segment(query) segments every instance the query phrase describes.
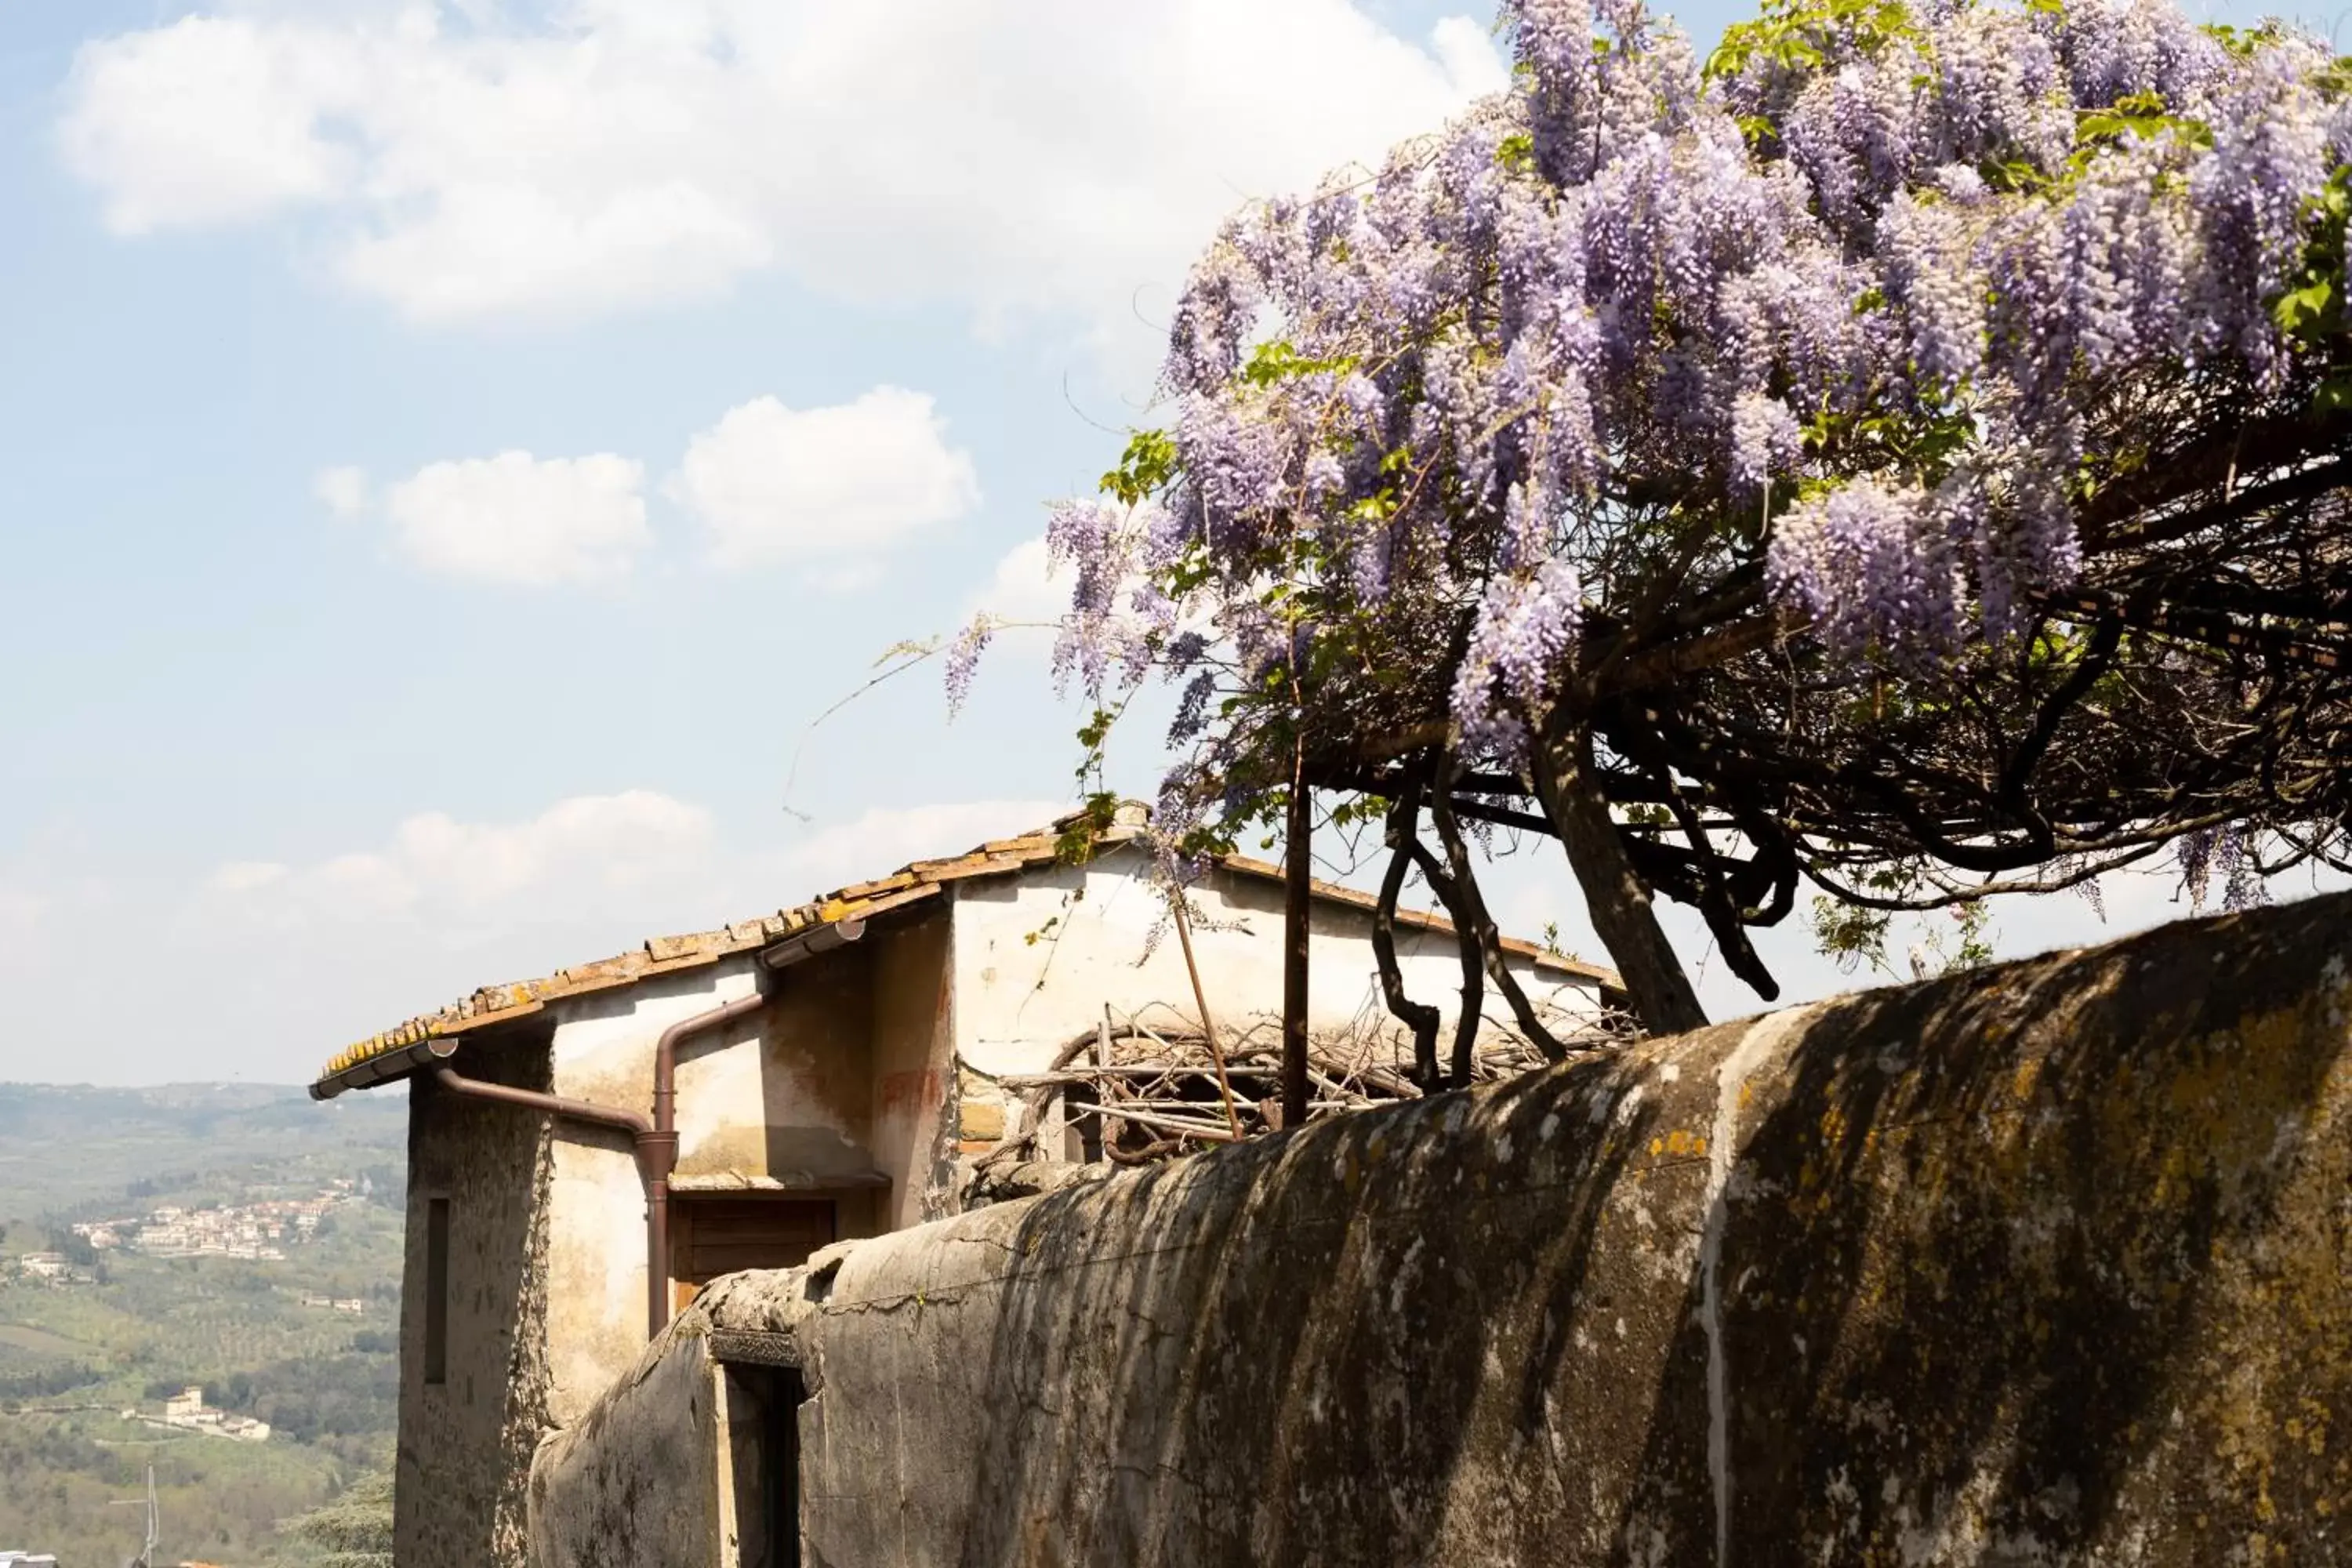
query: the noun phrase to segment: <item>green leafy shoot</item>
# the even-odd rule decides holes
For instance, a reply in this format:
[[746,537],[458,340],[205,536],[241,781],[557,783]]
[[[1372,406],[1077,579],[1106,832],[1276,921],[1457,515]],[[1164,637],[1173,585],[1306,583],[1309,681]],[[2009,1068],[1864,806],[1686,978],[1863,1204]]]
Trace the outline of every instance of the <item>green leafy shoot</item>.
[[1286,341],[1276,340],[1257,345],[1241,373],[1241,379],[1252,386],[1265,387],[1285,380],[1318,374],[1344,374],[1355,367],[1354,358],[1313,359],[1303,356]]
[[1111,496],[1130,508],[1161,490],[1173,477],[1179,461],[1176,442],[1162,430],[1141,430],[1131,437],[1118,467],[1102,476],[1099,487],[1101,492]]

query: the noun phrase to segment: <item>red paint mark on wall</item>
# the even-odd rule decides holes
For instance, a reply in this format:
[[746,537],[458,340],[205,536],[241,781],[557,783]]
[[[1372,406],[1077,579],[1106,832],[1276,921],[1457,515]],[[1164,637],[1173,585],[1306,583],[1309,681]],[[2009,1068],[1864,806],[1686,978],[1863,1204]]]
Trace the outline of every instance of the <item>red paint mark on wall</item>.
[[894,1114],[916,1115],[937,1105],[941,1100],[940,1079],[937,1070],[927,1068],[884,1074],[880,1080],[880,1115],[888,1116]]

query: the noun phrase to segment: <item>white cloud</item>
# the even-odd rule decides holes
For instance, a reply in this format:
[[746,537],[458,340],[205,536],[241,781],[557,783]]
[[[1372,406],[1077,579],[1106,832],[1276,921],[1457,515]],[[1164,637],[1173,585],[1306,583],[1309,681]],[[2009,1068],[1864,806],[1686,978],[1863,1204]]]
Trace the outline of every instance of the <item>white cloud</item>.
[[67,164],[98,192],[108,224],[125,235],[307,214],[303,236],[346,283],[423,321],[588,311],[707,295],[775,266],[838,298],[959,302],[987,324],[1041,312],[1132,342],[1138,299],[1163,314],[1170,291],[1219,216],[1246,197],[1307,186],[1328,167],[1377,155],[1505,80],[1486,29],[1462,16],[1441,22],[1424,47],[1391,33],[1350,0],[1167,0],[1149,5],[1066,0],[586,0],[532,14],[431,4],[261,6],[227,0],[229,9],[85,44],[66,83],[58,139]]
[[602,887],[624,892],[657,878],[680,858],[698,856],[711,837],[711,821],[706,809],[652,791],[634,790],[615,795],[571,797],[520,824],[467,824],[437,812],[404,821],[387,858],[401,877],[472,907],[488,906],[544,887],[553,879],[583,876]]
[[[704,527],[712,560],[727,568],[790,563],[819,586],[841,588],[872,578],[884,553],[912,533],[957,520],[981,502],[971,456],[948,444],[946,425],[928,395],[886,384],[843,405],[796,411],[766,395],[729,409],[713,426],[693,437],[664,491]],[[385,489],[381,506],[399,553],[429,571],[455,578],[534,585],[604,581],[626,575],[656,541],[646,517],[644,463],[609,453],[546,460],[512,449],[492,458],[435,462]],[[373,504],[367,476],[358,468],[338,467],[316,475],[312,492],[337,518],[359,517]]]
[[211,890],[232,896],[249,892],[281,882],[289,876],[289,868],[283,863],[266,861],[231,861],[219,866],[208,879],[207,886]]
[[206,883],[207,908],[235,911],[267,921],[333,922],[449,918],[478,921],[614,907],[688,868],[701,870],[712,836],[710,815],[701,807],[654,791],[567,797],[525,821],[467,824],[441,812],[423,813],[402,821],[385,844],[300,866],[264,860],[231,861],[216,868]]
[[526,451],[508,451],[491,458],[434,462],[389,489],[384,508],[401,553],[428,571],[457,577],[535,585],[606,580],[625,574],[651,541],[642,493],[643,464],[606,453],[574,458],[535,459]]
[[974,595],[967,607],[968,615],[986,614],[1002,621],[1018,624],[1057,624],[1069,608],[1073,577],[1069,566],[1053,561],[1042,534],[1014,546],[996,563],[988,583]]
[[[347,1042],[439,1006],[482,985],[522,979],[628,951],[652,935],[704,930],[802,903],[822,892],[885,873],[918,857],[943,856],[1048,822],[1062,807],[1034,801],[983,801],[873,809],[778,846],[724,833],[703,806],[643,789],[566,798],[520,820],[478,821],[434,811],[407,817],[375,844],[311,859],[253,859],[223,865],[184,898],[179,915],[147,955],[160,980],[195,1020],[229,1020],[246,1069],[285,1080],[304,1077]],[[122,1058],[100,1069],[111,1077],[153,1078],[155,1061],[136,1062],[140,1036],[99,1044]],[[48,971],[48,985],[18,988],[19,1009],[86,992]],[[86,928],[105,929],[152,906],[144,899],[128,908],[90,908],[78,917]],[[73,954],[106,952],[85,942]]]
[[[793,905],[835,888],[887,873],[916,858],[959,854],[979,843],[1040,827],[1068,807],[1037,800],[998,800],[871,808],[853,819],[824,825],[795,841],[757,853],[722,847],[712,816],[706,808],[656,791],[639,790],[566,798],[520,822],[468,822],[437,810],[406,817],[382,844],[299,865],[268,859],[225,862],[205,879],[196,908],[209,915],[230,913],[268,923],[419,924],[493,931],[519,921],[572,921],[601,915],[646,921],[646,931],[698,929]],[[0,918],[11,908],[0,891]],[[604,956],[583,950],[572,960]]]
[[355,467],[341,466],[321,469],[313,480],[313,494],[337,519],[355,518],[364,510],[368,497],[367,479],[362,469]]
[[725,566],[789,562],[835,569],[866,561],[912,531],[957,519],[980,502],[979,488],[969,454],[946,445],[945,426],[928,395],[882,385],[845,405],[796,412],[768,396],[730,409],[713,427],[694,437],[667,490],[708,527],[714,558]]
[[306,31],[295,32],[247,18],[188,16],[171,25],[95,42],[79,51],[67,91],[70,106],[58,130],[68,165],[103,193],[105,221],[117,232],[134,236],[163,228],[247,220],[295,202],[327,199],[347,190],[363,165],[352,147],[329,138],[323,116],[355,100],[360,85],[350,77],[358,58]]
[[50,908],[50,899],[35,890],[0,884],[0,938],[11,942],[28,940],[40,931]]

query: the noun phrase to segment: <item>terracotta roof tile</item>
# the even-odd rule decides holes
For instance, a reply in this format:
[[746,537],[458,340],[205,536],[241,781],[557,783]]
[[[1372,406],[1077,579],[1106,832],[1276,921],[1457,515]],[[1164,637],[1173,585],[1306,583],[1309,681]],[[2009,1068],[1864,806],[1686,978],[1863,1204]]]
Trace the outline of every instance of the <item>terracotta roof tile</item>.
[[[989,842],[956,857],[915,861],[891,875],[844,887],[812,901],[709,931],[650,938],[639,950],[563,968],[548,977],[485,987],[439,1011],[411,1019],[345,1048],[325,1064],[320,1074],[320,1086],[375,1058],[539,1013],[550,1000],[624,986],[653,974],[704,965],[788,938],[820,923],[875,916],[935,898],[950,882],[1015,873],[1054,860],[1066,818],[1029,834]],[[1505,938],[1506,949],[1618,988],[1622,984],[1613,972],[1546,952],[1524,942]],[[1280,867],[1234,855],[1219,862],[1229,872],[1280,881]],[[1375,906],[1370,896],[1318,879],[1313,888],[1318,897],[1367,909]],[[1122,844],[1137,837],[1135,807],[1122,808],[1121,822],[1097,837],[1097,843]],[[1440,917],[1400,910],[1399,923],[1427,929],[1452,930]]]

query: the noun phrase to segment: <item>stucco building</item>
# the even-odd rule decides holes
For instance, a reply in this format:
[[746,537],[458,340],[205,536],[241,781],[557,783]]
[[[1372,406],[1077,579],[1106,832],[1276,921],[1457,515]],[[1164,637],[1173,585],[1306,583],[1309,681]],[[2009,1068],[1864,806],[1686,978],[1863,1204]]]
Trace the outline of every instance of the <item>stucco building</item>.
[[[1008,1126],[1008,1078],[1040,1073],[1066,1044],[1115,1013],[1190,1029],[1198,1018],[1190,975],[1129,812],[1074,864],[1057,825],[842,889],[778,914],[702,932],[651,940],[635,952],[486,990],[344,1050],[312,1085],[318,1098],[404,1079],[412,1093],[396,1505],[403,1564],[521,1562],[530,1459],[544,1437],[581,1420],[614,1379],[635,1365],[651,1331],[720,1274],[795,1265],[826,1244],[898,1229],[956,1211],[963,1172]],[[1215,863],[1193,892],[1192,949],[1220,1031],[1261,1027],[1280,1015],[1282,887],[1276,868],[1235,857]],[[1379,1000],[1369,898],[1318,883],[1312,913],[1310,1026],[1320,1036],[1394,1030]],[[1611,972],[1511,942],[1506,958],[1538,1010],[1561,1030],[1598,1016],[1617,987]],[[1460,981],[1456,942],[1444,921],[1409,911],[1398,919],[1399,962],[1416,997],[1450,1002]]]

